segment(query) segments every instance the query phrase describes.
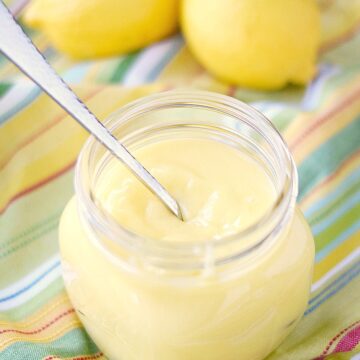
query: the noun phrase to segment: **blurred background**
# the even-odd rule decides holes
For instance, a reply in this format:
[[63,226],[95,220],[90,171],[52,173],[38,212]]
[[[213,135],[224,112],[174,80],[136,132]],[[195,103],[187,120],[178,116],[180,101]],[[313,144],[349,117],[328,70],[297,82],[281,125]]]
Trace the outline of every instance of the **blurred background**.
[[[283,134],[294,156],[299,172],[300,189],[299,202],[315,236],[316,260],[311,300],[305,317],[296,330],[270,358],[274,360],[299,359],[359,359],[360,321],[360,156],[360,0],[30,0],[8,0],[4,1],[47,59],[100,119],[104,119],[123,104],[150,93],[179,88],[196,88],[227,94],[250,104],[265,114]],[[66,296],[61,279],[57,240],[57,228],[60,214],[73,192],[72,182],[74,164],[87,133],[0,54],[0,206],[0,359],[99,359],[103,357],[83,330]]]

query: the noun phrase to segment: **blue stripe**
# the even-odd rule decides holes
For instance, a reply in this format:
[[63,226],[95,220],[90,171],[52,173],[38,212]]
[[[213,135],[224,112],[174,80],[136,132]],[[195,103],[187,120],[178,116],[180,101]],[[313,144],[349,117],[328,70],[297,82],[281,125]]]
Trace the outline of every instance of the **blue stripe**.
[[322,208],[326,206],[338,198],[342,197],[344,193],[348,190],[349,187],[356,183],[360,180],[360,168],[356,169],[345,179],[330,193],[326,197],[321,199],[304,212],[305,218],[310,219],[313,214]]
[[355,233],[360,230],[360,221],[356,222],[350,227],[343,232],[324,248],[317,253],[315,257],[315,261],[318,262],[322,260],[324,258],[333,250],[344,241],[348,238]]
[[310,305],[321,297],[333,287],[343,280],[345,278],[352,275],[354,273],[359,270],[360,266],[360,261],[358,261],[345,272],[341,275],[334,281],[329,284],[320,292],[315,296],[310,299],[309,304]]
[[47,46],[46,48],[42,50],[42,54],[43,54],[47,61],[51,63],[51,58],[57,54],[58,54],[55,49],[51,46]]
[[349,125],[348,125],[321,145],[315,150],[298,166],[299,180],[299,200],[303,199],[312,189],[321,183],[332,174],[347,160],[360,149],[359,135],[360,131],[360,113]]
[[6,121],[24,108],[37,98],[42,92],[39,87],[36,86],[30,93],[28,93],[26,97],[21,100],[11,109],[3,114],[0,115],[0,125],[6,122]]
[[32,288],[35,285],[45,277],[52,271],[56,268],[60,266],[60,261],[56,261],[53,265],[42,274],[35,279],[28,285],[14,293],[3,298],[0,298],[0,302],[4,302],[12,299],[18,296]]
[[6,57],[1,54],[0,55],[0,65],[6,63],[8,61]]
[[311,82],[307,89],[302,102],[302,111],[314,111],[319,104],[319,101],[328,80],[340,73],[340,68],[336,66],[328,64],[322,64],[320,68],[320,72],[319,72],[317,77]]
[[158,76],[164,69],[165,67],[184,44],[184,41],[182,37],[178,36],[176,36],[173,40],[173,44],[171,48],[170,49],[159,62],[151,71],[148,75],[146,80],[147,82],[151,82],[155,80]]
[[82,81],[84,78],[90,66],[91,66],[89,62],[86,62],[75,66],[71,68],[63,74],[63,77],[66,82],[74,83],[78,83]]
[[355,278],[359,275],[360,271],[360,267],[356,272],[351,275],[348,279],[340,284],[332,291],[326,296],[319,301],[319,302],[312,306],[307,309],[304,315],[306,316],[313,312],[315,310],[321,305],[325,302],[331,297],[333,296],[341,290],[349,283]]
[[356,193],[334,211],[315,225],[312,228],[313,235],[316,236],[318,235],[327,228],[336,220],[345,214],[360,202],[360,190]]

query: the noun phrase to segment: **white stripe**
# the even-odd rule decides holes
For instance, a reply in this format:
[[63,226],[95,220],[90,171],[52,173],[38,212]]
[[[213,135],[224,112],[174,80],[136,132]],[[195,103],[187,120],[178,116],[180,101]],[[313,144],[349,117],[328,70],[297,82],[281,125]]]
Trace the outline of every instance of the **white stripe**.
[[360,360],[360,354],[358,354],[356,355],[349,360]]
[[22,82],[18,82],[10,89],[8,91],[0,100],[0,115],[8,112],[9,111],[18,103],[34,90],[35,86],[29,83]]
[[273,119],[283,111],[284,111],[284,107],[279,107],[281,106],[267,109],[264,110],[264,114],[267,118],[271,120]]
[[296,107],[286,103],[282,103],[265,101],[256,101],[258,102],[253,102],[249,104],[254,107],[258,110],[262,112],[269,118],[273,117],[285,110],[292,110]]
[[168,39],[147,48],[141,52],[135,62],[124,77],[122,84],[129,86],[134,86],[139,85],[145,83],[149,75],[154,68],[164,56],[172,47],[175,39]]
[[[42,278],[35,284],[25,291],[14,297],[10,299],[0,302],[0,311],[5,311],[14,308],[23,304],[28,301],[34,297],[47,287],[55,280],[61,276],[61,267],[57,265],[52,271],[47,274]],[[50,268],[60,261],[59,255],[55,255],[33,271],[8,287],[0,290],[0,299],[3,299],[12,295],[16,293],[29,286],[35,279],[39,277],[43,274]]]
[[340,68],[333,65],[324,64],[320,70],[319,77],[312,83],[308,87],[303,98],[302,105],[302,110],[309,111],[314,110],[317,106],[320,100],[323,93],[324,88],[327,84],[326,83],[329,79],[341,72]]
[[336,274],[344,268],[355,259],[360,256],[360,248],[357,248],[356,250],[351,253],[344,259],[334,267],[315,283],[313,284],[311,288],[311,292],[313,292],[317,290]]

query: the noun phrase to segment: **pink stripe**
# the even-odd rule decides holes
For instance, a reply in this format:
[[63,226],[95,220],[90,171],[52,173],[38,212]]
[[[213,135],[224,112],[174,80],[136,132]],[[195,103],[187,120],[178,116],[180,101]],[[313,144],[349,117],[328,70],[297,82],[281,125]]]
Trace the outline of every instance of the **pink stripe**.
[[346,334],[344,335],[337,345],[333,353],[342,352],[347,352],[352,350],[359,344],[360,340],[360,325],[358,325],[358,326],[351,330]]
[[0,215],[4,213],[9,206],[15,201],[21,197],[33,191],[50,182],[56,178],[62,175],[73,168],[75,164],[75,161],[67,165],[66,166],[50,176],[31,186],[30,187],[25,189],[18,193],[8,200],[4,207],[0,209]]
[[312,360],[324,360],[328,354],[329,351],[332,346],[342,335],[355,326],[359,326],[358,325],[360,322],[360,320],[358,320],[339,332],[338,334],[331,339],[326,347],[320,356],[319,356]]
[[354,92],[349,95],[333,107],[325,111],[324,113],[320,114],[316,120],[311,120],[313,121],[312,125],[308,128],[302,133],[301,133],[299,137],[293,140],[290,144],[290,149],[293,150],[302,143],[305,138],[311,133],[326,122],[331,119],[345,108],[350,105],[360,97],[360,88],[357,88]]
[[62,313],[56,317],[48,323],[39,328],[35,330],[30,331],[26,331],[15,329],[8,329],[0,330],[0,334],[9,333],[15,333],[27,335],[32,335],[37,334],[43,331],[48,328],[55,323],[66,316],[71,314],[74,313],[75,310],[74,309],[70,309]]
[[304,197],[301,201],[302,204],[313,192],[317,191],[323,187],[325,185],[334,179],[344,168],[346,166],[354,160],[360,155],[360,150],[358,150],[349,157],[330,175],[315,187],[313,188],[311,192]]
[[[97,353],[97,354],[86,356],[76,357],[70,359],[74,360],[88,360],[97,359],[103,356],[103,353]],[[53,360],[62,359],[56,356],[50,356],[48,357],[47,357],[43,360]],[[66,359],[68,359],[67,357]]]
[[[0,170],[3,170],[16,154],[17,152],[35,140],[40,136],[52,128],[68,116],[68,114],[66,113],[62,113],[56,117],[53,121],[47,124],[36,133],[33,134],[22,142],[18,144],[18,145],[8,156],[1,164],[0,162]],[[87,101],[89,100],[103,89],[99,88],[89,94],[83,98],[83,101]]]

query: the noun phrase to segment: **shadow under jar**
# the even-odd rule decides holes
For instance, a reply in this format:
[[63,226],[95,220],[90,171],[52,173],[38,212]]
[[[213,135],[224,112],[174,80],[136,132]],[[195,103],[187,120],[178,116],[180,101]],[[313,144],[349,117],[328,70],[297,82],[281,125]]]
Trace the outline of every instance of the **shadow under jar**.
[[281,136],[264,116],[252,108],[232,98],[207,92],[167,92],[143,98],[122,108],[107,120],[107,125],[116,137],[132,151],[161,141],[175,139],[203,139],[224,144],[251,157],[269,177],[276,191],[277,199],[268,211],[255,223],[240,232],[223,238],[200,241],[173,242],[142,237],[126,229],[109,215],[96,197],[96,189],[99,179],[111,160],[111,155],[91,137],[83,148],[77,164],[75,178],[75,195],[64,211],[60,225],[60,245],[64,278],[68,294],[86,330],[105,355],[114,360],[250,360],[264,359],[292,331],[307,306],[314,258],[313,238],[306,222],[296,205],[297,187],[297,174],[292,157]]

